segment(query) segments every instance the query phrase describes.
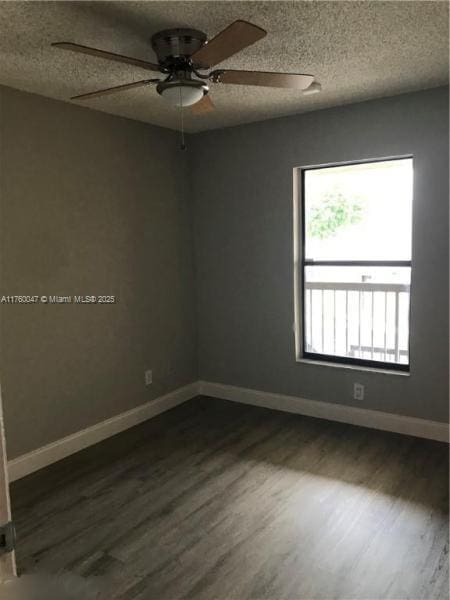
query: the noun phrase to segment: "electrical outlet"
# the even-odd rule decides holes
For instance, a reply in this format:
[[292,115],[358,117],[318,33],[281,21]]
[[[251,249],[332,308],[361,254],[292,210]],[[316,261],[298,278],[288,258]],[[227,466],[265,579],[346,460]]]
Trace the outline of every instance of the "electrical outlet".
[[364,400],[364,389],[365,391],[364,385],[363,385],[359,383],[354,383],[353,394],[353,399],[361,401]]
[[145,371],[145,385],[148,386],[152,384],[152,370],[149,370]]

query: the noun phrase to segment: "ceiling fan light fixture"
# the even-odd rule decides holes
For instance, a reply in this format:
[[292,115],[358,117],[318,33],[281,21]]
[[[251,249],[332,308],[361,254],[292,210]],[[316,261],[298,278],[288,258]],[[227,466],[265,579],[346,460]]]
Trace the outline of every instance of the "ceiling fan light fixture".
[[186,107],[194,105],[198,102],[208,93],[209,89],[207,85],[202,81],[186,80],[180,81],[171,81],[161,82],[157,87],[158,92],[171,106],[178,107]]

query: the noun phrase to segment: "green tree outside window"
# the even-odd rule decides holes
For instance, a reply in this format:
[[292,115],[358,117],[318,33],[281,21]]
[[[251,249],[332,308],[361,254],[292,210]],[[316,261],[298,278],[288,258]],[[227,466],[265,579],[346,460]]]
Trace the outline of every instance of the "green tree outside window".
[[340,190],[337,189],[327,192],[320,197],[320,202],[310,207],[307,223],[308,234],[315,238],[324,239],[334,236],[340,229],[357,223],[361,221],[363,216],[363,202],[361,198],[342,193]]

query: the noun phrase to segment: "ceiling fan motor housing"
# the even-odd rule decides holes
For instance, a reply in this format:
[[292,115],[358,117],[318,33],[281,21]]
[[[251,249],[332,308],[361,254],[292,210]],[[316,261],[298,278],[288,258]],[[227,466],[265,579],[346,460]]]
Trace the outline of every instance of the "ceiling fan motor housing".
[[166,80],[157,84],[157,92],[164,97],[172,104],[177,105],[188,106],[200,100],[209,90],[207,83],[198,79],[193,79],[191,75],[195,72],[189,58],[207,42],[206,34],[198,30],[178,28],[160,31],[151,38],[152,46],[156,54],[162,71],[169,74]]
[[202,47],[207,42],[207,35],[199,30],[178,28],[176,29],[170,29],[161,31],[152,36],[151,41],[152,47],[156,54],[160,65],[165,68],[172,70],[175,68],[181,69],[186,68],[189,62],[189,57]]

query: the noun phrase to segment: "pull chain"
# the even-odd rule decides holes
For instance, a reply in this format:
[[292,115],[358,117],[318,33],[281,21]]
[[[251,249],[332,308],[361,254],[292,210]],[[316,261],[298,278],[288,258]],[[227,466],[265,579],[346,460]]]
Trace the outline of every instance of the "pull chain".
[[181,126],[181,142],[180,149],[182,150],[186,150],[185,138],[184,131],[184,115],[183,111],[182,94],[182,88],[180,85],[179,89],[180,99],[180,106]]

